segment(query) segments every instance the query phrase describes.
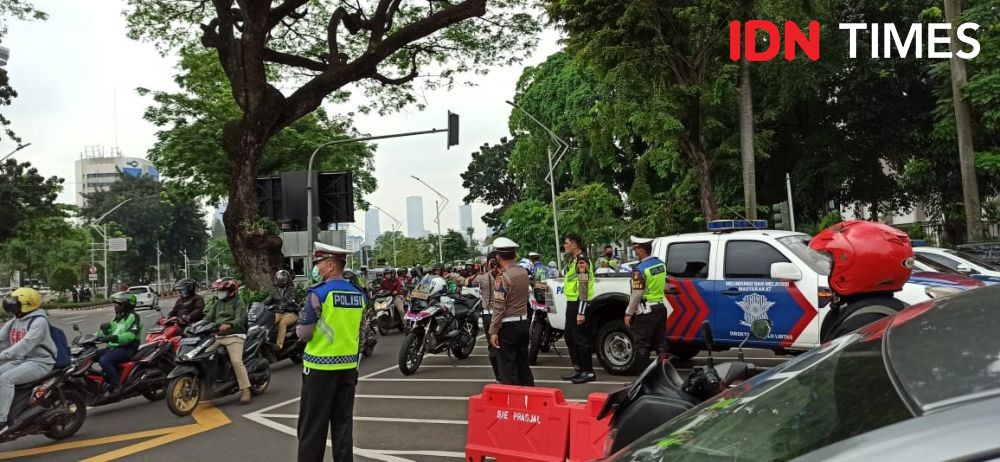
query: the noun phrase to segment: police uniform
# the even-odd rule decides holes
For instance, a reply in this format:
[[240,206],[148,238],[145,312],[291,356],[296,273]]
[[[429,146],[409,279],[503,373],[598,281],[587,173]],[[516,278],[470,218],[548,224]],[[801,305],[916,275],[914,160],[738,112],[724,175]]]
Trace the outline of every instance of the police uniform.
[[[347,462],[353,460],[353,408],[358,376],[360,331],[367,300],[363,292],[346,280],[338,277],[317,284],[308,290],[305,304],[297,328],[300,338],[308,339],[303,356],[303,380],[298,422],[298,461],[323,461],[328,434],[332,442],[332,455],[335,462]],[[342,258],[350,252],[333,246],[316,243],[315,263],[328,258]]]
[[[527,311],[530,288],[530,278],[526,270],[511,261],[495,279],[493,287],[493,313],[489,331],[490,335],[498,335],[500,348],[497,352],[497,359],[500,383],[507,385],[534,386],[534,378],[529,366],[528,353],[530,338],[530,323]],[[496,248],[500,251],[512,251],[516,248],[512,241],[507,240],[514,246],[506,248]]]
[[[588,303],[594,296],[594,268],[592,263],[583,252],[573,257],[564,271],[564,292],[567,302],[565,338],[574,368],[574,373],[561,378],[578,383],[595,380],[592,357],[592,348],[590,342]],[[577,271],[580,263],[586,263],[586,272],[581,274]],[[576,323],[578,315],[585,315],[585,322],[581,324]]]
[[[630,302],[626,311],[626,316],[632,316],[631,327],[635,344],[636,369],[642,372],[648,364],[650,349],[655,349],[661,353],[666,352],[666,328],[667,310],[664,304],[664,294],[666,283],[666,266],[663,261],[654,256],[647,256],[632,268]],[[632,244],[637,245],[651,245],[652,239],[632,237]]]

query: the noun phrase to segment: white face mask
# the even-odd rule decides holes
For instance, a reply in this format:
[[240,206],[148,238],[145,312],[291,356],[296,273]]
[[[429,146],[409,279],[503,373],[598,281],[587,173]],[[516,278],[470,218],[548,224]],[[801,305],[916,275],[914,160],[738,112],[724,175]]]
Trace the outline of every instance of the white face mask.
[[220,291],[216,292],[216,297],[220,300],[224,300],[228,297],[228,293],[225,291]]

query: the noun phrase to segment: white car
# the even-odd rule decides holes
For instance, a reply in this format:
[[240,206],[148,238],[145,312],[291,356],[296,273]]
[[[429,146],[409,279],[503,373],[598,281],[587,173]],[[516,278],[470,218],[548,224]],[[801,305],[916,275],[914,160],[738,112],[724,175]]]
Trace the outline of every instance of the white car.
[[981,279],[992,277],[1000,277],[1000,266],[982,260],[972,255],[959,250],[955,250],[937,247],[915,247],[914,251],[917,255],[974,278]]
[[158,305],[159,297],[157,293],[149,286],[132,286],[127,289],[127,292],[135,295],[137,300],[137,308],[148,308],[152,309]]

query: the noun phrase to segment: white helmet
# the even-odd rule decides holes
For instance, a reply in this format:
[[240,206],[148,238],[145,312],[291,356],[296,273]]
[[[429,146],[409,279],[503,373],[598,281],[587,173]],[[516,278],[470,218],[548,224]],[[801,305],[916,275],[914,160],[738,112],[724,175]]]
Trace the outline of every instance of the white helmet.
[[492,246],[496,249],[515,249],[519,247],[519,245],[511,239],[503,237],[499,237],[493,241]]

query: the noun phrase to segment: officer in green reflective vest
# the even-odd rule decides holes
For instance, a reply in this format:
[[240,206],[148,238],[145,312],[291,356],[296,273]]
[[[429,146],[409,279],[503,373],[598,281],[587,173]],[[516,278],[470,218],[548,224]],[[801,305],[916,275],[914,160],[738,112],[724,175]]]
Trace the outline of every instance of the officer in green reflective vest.
[[343,278],[348,250],[316,242],[313,263],[317,268],[322,281],[307,291],[306,302],[296,328],[298,337],[307,342],[303,357],[303,379],[298,424],[298,462],[322,461],[328,435],[332,442],[332,457],[335,462],[348,462],[353,460],[353,406],[358,379],[359,345],[363,314],[367,301],[365,294]]
[[652,255],[652,239],[631,236],[631,241],[633,249],[640,260],[632,270],[631,282],[632,286],[631,295],[624,322],[632,331],[635,342],[635,371],[642,372],[648,366],[650,349],[655,349],[660,353],[666,353],[666,321],[668,312],[664,303],[664,295],[666,283],[666,266],[663,261]]
[[568,380],[577,385],[597,380],[593,369],[590,325],[591,315],[588,311],[588,303],[592,300],[594,293],[594,268],[592,263],[583,251],[585,244],[582,237],[575,233],[568,233],[564,240],[564,251],[570,255],[570,260],[564,271],[564,291],[567,301],[567,309],[564,334],[574,368],[574,373],[562,376],[562,380]]

